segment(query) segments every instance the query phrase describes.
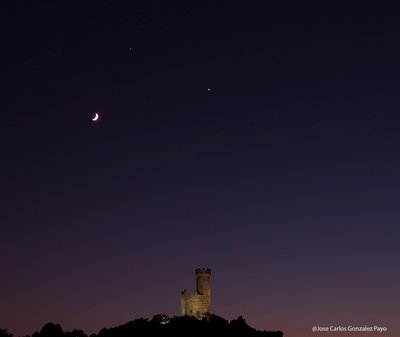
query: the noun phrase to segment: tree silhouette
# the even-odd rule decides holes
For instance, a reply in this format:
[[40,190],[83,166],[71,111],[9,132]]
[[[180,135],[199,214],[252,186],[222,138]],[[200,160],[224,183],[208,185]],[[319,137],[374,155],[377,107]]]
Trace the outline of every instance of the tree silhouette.
[[64,337],[64,333],[60,325],[59,324],[55,324],[51,322],[44,325],[40,332],[36,332],[31,336],[34,337]]
[[70,331],[66,331],[64,334],[64,337],[89,337],[81,330],[73,329],[75,330]]
[[0,337],[12,337],[13,335],[9,333],[8,332],[6,329],[0,329]]
[[[207,318],[199,319],[188,316],[176,317],[178,316],[170,317],[164,314],[153,315],[151,320],[144,318],[139,318],[122,325],[111,328],[104,328],[97,334],[90,335],[90,337],[189,337],[201,337],[208,336],[231,337],[283,337],[282,331],[259,331],[249,326],[244,318],[240,316],[236,320],[228,321],[216,315],[211,315]],[[46,323],[40,331],[32,334],[32,337],[89,337],[81,330],[76,329],[64,332],[59,324]],[[0,337],[13,337],[7,331],[0,329]]]

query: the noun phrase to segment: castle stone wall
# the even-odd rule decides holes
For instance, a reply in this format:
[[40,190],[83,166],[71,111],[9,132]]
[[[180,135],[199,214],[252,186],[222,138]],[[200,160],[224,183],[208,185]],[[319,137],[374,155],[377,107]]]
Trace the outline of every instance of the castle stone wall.
[[196,290],[193,292],[182,291],[181,298],[181,315],[185,315],[192,316],[198,318],[208,317],[211,312],[211,294],[210,277],[211,273],[210,269],[206,269],[196,269]]

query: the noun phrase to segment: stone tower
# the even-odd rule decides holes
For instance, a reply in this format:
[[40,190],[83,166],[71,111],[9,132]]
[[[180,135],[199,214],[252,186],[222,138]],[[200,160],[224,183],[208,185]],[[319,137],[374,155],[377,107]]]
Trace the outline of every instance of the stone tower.
[[199,319],[209,316],[211,312],[211,289],[210,280],[211,272],[209,268],[199,268],[195,270],[196,276],[196,290],[193,292],[188,292],[185,290],[182,291],[181,296],[181,315],[193,316]]

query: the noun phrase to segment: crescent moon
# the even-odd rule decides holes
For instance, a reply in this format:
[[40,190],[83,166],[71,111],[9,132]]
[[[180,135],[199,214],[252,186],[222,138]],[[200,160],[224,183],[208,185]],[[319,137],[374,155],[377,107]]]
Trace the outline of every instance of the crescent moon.
[[99,118],[99,114],[97,113],[96,112],[94,118],[92,118],[92,121],[97,121]]

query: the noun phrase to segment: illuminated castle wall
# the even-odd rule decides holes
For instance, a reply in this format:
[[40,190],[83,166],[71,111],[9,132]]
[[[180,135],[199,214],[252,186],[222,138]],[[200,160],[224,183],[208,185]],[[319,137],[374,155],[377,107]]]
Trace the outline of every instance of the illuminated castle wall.
[[196,290],[193,292],[188,292],[184,289],[181,293],[181,315],[193,316],[200,319],[209,316],[211,312],[211,295],[210,280],[211,272],[209,268],[199,268],[195,270],[196,274]]

